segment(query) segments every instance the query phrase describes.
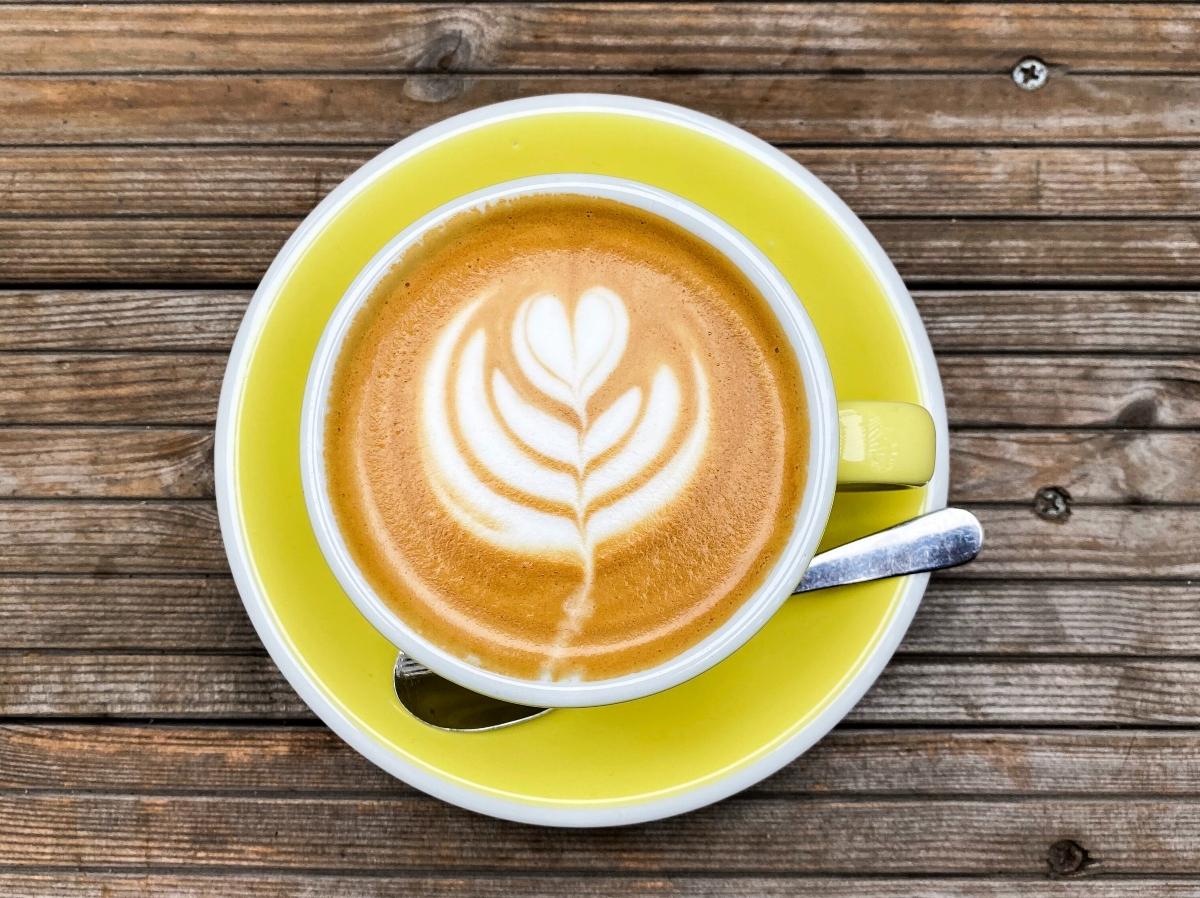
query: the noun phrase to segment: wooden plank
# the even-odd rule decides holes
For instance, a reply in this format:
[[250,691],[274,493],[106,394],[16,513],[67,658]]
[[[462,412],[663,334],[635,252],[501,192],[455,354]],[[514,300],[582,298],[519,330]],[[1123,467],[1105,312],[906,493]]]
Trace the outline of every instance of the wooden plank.
[[219,532],[215,504],[210,502],[153,502],[33,501],[8,500],[0,503],[0,571],[16,573],[41,572],[102,574],[114,573],[169,573],[181,571],[192,573],[224,573],[228,570]]
[[1034,581],[1007,580],[964,582],[942,577],[934,580],[900,649],[900,653],[942,653],[1126,655],[1195,657],[1200,642],[1200,604],[1194,583]]
[[110,283],[114,284],[251,283],[259,280],[272,259],[299,222],[291,219],[198,218],[176,219],[0,219],[0,283],[44,282]]
[[970,567],[948,570],[945,577],[1116,578],[1141,576],[1187,578],[1200,576],[1200,556],[1194,551],[1200,526],[1200,510],[1188,507],[1093,507],[1077,508],[1067,520],[1045,521],[1026,508],[978,508],[977,513],[984,524],[987,539],[983,550]]
[[683,873],[981,873],[1045,874],[1049,845],[1074,837],[1109,874],[1196,874],[1199,870],[1200,812],[1193,801],[1179,799],[926,801],[898,799],[784,801],[742,798],[666,821],[639,826],[580,831],[516,825],[469,813],[430,798],[360,799],[284,799],[33,795],[0,798],[0,862],[12,868],[48,865],[102,867],[111,872],[140,867],[297,868],[322,872],[419,869],[463,875],[494,870],[522,872],[598,871],[606,875]]
[[1057,221],[961,220],[949,221],[916,219],[871,221],[867,223],[906,279],[913,282],[945,281],[980,282],[1008,281],[1083,282],[1115,284],[1125,281],[1181,283],[1195,280],[1197,272],[1195,260],[1200,253],[1200,223],[1185,221]]
[[[9,573],[223,573],[226,569],[213,503],[203,501],[128,502],[83,500],[6,501],[0,502],[0,570]],[[1200,560],[1192,548],[1200,538],[1200,514],[1194,507],[1078,507],[1066,521],[1040,520],[1029,507],[977,507],[989,538],[981,554],[970,567],[945,572],[946,578],[1186,578],[1200,576]]]
[[[1090,796],[1144,793],[1165,796],[1194,796],[1200,772],[1200,734],[1194,732],[1072,730],[978,731],[847,729],[835,730],[797,761],[748,792],[755,796],[866,794],[885,796],[1021,795]],[[319,727],[124,724],[104,726],[43,722],[0,725],[0,790],[83,791],[140,794],[210,792],[274,795],[401,796],[415,791],[369,763],[330,732]]]
[[[863,147],[800,147],[786,151],[834,189],[862,216],[953,216],[1196,216],[1200,203],[1200,159],[1190,150],[1169,148]],[[385,146],[366,147],[208,147],[0,148],[0,207],[9,215],[42,216],[304,215],[338,183]]]
[[[1194,658],[1200,634],[1200,610],[1194,586],[1185,583],[991,580],[965,581],[935,577],[912,625],[899,650],[900,654],[1118,655]],[[262,645],[245,615],[231,579],[221,576],[9,576],[0,577],[0,616],[5,621],[0,649],[239,651],[258,649]]]
[[[865,725],[1072,725],[1083,726],[1200,725],[1200,661],[1193,659],[966,660],[957,658],[897,657],[847,719]],[[312,716],[265,655],[120,652],[8,652],[0,654],[0,716],[95,716],[192,720],[210,717],[279,720],[308,719]]]
[[0,291],[0,320],[5,321],[0,333],[0,349],[9,350],[195,350],[228,351],[251,294],[245,290],[114,290],[62,290]]
[[262,645],[245,613],[232,580],[227,576],[6,576],[0,577],[0,618],[5,622],[0,637],[0,650],[63,649],[217,651],[259,651]]
[[943,354],[938,360],[952,422],[958,427],[1003,427],[1011,425],[1045,427],[1193,427],[1200,423],[1200,357],[1193,355],[1170,358],[1142,358],[1122,356],[978,356]]
[[1139,5],[1126,10],[1104,5],[970,3],[934,12],[912,3],[843,4],[751,3],[734,6],[692,3],[494,4],[455,7],[429,4],[193,4],[182,6],[158,3],[126,7],[72,5],[68,16],[53,7],[15,7],[0,24],[0,72],[262,71],[397,72],[444,69],[459,71],[516,70],[792,71],[831,70],[995,71],[1010,68],[1020,52],[1033,53],[1072,70],[1196,71],[1188,51],[1200,41],[1200,15],[1188,3]]
[[1073,352],[1107,351],[1122,352],[1145,350],[1188,353],[1200,352],[1200,293],[1045,290],[1011,291],[916,291],[914,297],[936,351],[989,350],[1001,349]]
[[1025,898],[1060,898],[1082,894],[1083,887],[1090,898],[1199,898],[1200,883],[1187,879],[1131,878],[1113,881],[1088,879],[1086,888],[1077,881],[1047,881],[1043,878],[960,878],[935,879],[907,877],[902,879],[805,876],[801,878],[657,876],[647,879],[600,877],[521,877],[451,876],[441,879],[405,874],[363,877],[314,874],[293,875],[261,873],[192,876],[180,874],[130,874],[58,872],[51,874],[0,874],[0,885],[10,884],[14,894],[64,896],[68,898],[134,898],[149,894],[192,895],[235,894],[255,898],[293,898],[298,895],[350,894],[364,898],[410,894],[439,898],[508,898],[512,895],[540,898],[567,896],[609,898],[614,895],[665,896],[672,898],[793,898],[804,895],[820,895],[829,898],[1009,898],[1016,888]]
[[938,659],[896,658],[847,719],[872,724],[920,723],[1001,725],[1011,723],[1050,725],[1174,724],[1191,726],[1200,723],[1200,698],[1179,695],[1200,688],[1200,664],[1195,661],[1084,660],[1080,661],[967,661]]
[[69,76],[9,76],[0,97],[0,144],[298,143],[387,143],[450,115],[495,102],[539,94],[579,92],[623,93],[677,103],[724,118],[770,141],[801,144],[998,143],[1177,144],[1200,137],[1200,117],[1188,114],[1200,101],[1200,79],[1183,76],[1056,75],[1039,91],[1019,90],[1006,70],[992,74],[870,75],[569,75],[559,76],[427,74],[404,76],[235,75],[111,76],[83,80]]
[[1200,882],[1188,879],[1133,878],[1114,880],[1088,878],[1085,885],[1076,880],[1048,881],[1043,876],[1023,878],[858,878],[851,876],[790,878],[743,876],[709,878],[671,875],[643,878],[535,876],[527,877],[448,874],[444,879],[404,873],[365,876],[320,874],[226,873],[203,875],[57,871],[52,873],[0,873],[0,887],[7,894],[64,898],[143,898],[147,895],[200,896],[219,894],[261,898],[294,898],[300,896],[354,895],[358,898],[389,898],[402,893],[428,898],[556,898],[611,898],[616,895],[664,898],[792,898],[815,894],[828,898],[1011,898],[1015,891],[1025,898],[1068,898],[1086,893],[1089,898],[1200,898]]
[[[951,435],[951,502],[1028,502],[1043,486],[1061,486],[1077,503],[1200,503],[1200,485],[1193,473],[1200,468],[1200,443],[1192,433],[1129,430],[1089,431],[959,430]],[[210,498],[214,495],[212,428],[58,427],[0,427],[0,495],[15,498]]]
[[226,357],[220,354],[165,354],[145,353],[111,354],[17,354],[6,355],[0,370],[0,423],[117,423],[210,424],[214,421]]
[[72,428],[0,427],[0,497],[207,498],[213,496],[213,434],[210,429]]
[[[1200,284],[1200,269],[1193,263],[1200,253],[1200,222],[1181,220],[976,220],[883,219],[866,222],[909,284],[1023,282],[1116,285],[1127,283]],[[207,218],[0,219],[0,284],[72,282],[117,284],[250,283],[257,281],[299,222],[293,219]]]
[[107,652],[101,654],[18,652],[0,653],[0,681],[5,684],[0,696],[0,714],[11,716],[109,716],[113,717],[309,719],[313,716],[262,650],[231,655],[171,653]]
[[[1004,291],[923,290],[913,294],[937,352],[1005,350],[1064,352],[1113,351],[1200,352],[1200,292],[1040,290]],[[0,349],[46,350],[197,350],[228,351],[250,295],[246,290],[145,290],[141,289],[0,291],[0,317],[6,324],[0,331]]]
[[[958,427],[1084,427],[1175,428],[1200,426],[1200,359],[1195,355],[1174,357],[941,354],[939,363],[952,423]],[[0,370],[0,424],[93,424],[102,423],[212,425],[227,357],[214,353],[119,353],[113,354],[21,353],[6,355]]]
[[1194,473],[1200,469],[1200,441],[1195,434],[1131,430],[1070,432],[972,430],[955,432],[951,438],[952,500],[962,502],[1007,502],[1031,499],[1042,486],[1058,486],[1066,489],[1075,501],[1085,503],[1200,503],[1200,484]]

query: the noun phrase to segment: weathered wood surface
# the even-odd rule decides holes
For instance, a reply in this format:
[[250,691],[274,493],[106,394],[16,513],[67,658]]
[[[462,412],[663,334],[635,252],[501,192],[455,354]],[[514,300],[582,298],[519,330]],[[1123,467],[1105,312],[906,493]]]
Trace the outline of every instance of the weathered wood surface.
[[[223,573],[227,571],[214,504],[208,501],[8,500],[0,503],[0,571],[11,573],[98,574]],[[943,572],[945,578],[1183,578],[1200,577],[1200,556],[1192,549],[1200,537],[1200,514],[1192,507],[1156,506],[1092,506],[1076,508],[1066,521],[1040,519],[1030,507],[984,506],[975,509],[989,536],[980,557],[968,568]]]
[[65,76],[9,76],[0,95],[0,143],[11,145],[185,143],[386,143],[451,115],[491,103],[539,94],[582,92],[621,93],[682,104],[728,120],[774,142],[802,144],[998,143],[1179,144],[1200,138],[1200,119],[1192,111],[1200,100],[1200,79],[1179,75],[1075,74],[1052,78],[1041,91],[1018,90],[1007,70],[990,74],[760,75],[464,75],[449,73],[398,76],[332,75],[159,75],[80,78]]
[[[982,220],[880,219],[867,222],[904,277],[912,284],[1019,282],[1119,285],[1125,282],[1200,285],[1200,220]],[[190,218],[0,219],[0,285],[53,281],[164,284],[175,282],[251,283],[259,280],[299,219],[196,217]]]
[[[1195,657],[1200,643],[1200,604],[1193,584],[1149,581],[1080,581],[952,580],[935,576],[899,653],[956,656],[964,654],[1031,655]],[[257,651],[261,644],[244,612],[232,580],[222,575],[129,576],[125,575],[38,575],[0,576],[0,617],[6,622],[0,637],[0,650],[159,650],[219,652]]]
[[[1194,474],[1200,467],[1200,441],[1193,432],[1132,430],[1088,431],[958,430],[951,435],[951,502],[1029,502],[1043,486],[1064,488],[1074,502],[1088,504],[1200,503],[1200,483]],[[66,426],[0,426],[0,498],[211,498],[214,493],[212,429],[208,427]]]
[[207,498],[213,496],[213,433],[210,428],[0,427],[0,497]]
[[235,894],[249,898],[318,898],[329,895],[351,895],[357,898],[392,898],[399,893],[439,898],[555,898],[566,895],[582,898],[611,898],[616,895],[661,898],[797,898],[814,895],[830,898],[1010,898],[1014,893],[1031,898],[1200,898],[1200,882],[1186,878],[1129,877],[1120,879],[1047,881],[1043,874],[996,877],[898,878],[839,876],[835,878],[808,875],[798,879],[769,876],[686,876],[673,874],[644,877],[577,876],[447,875],[443,877],[402,873],[360,876],[329,874],[223,873],[219,875],[87,873],[56,871],[52,873],[0,873],[0,889],[11,888],[14,894],[63,898],[143,898],[146,894],[191,895]]
[[0,572],[118,573],[228,572],[226,558],[220,538],[214,502],[23,501],[0,502]]
[[0,423],[180,423],[211,424],[214,420],[226,359],[222,354],[163,354],[141,353],[98,354],[60,354],[20,353],[4,356],[0,371]]
[[[1195,353],[1200,347],[1200,292],[1043,290],[916,290],[913,295],[937,352],[1005,350],[1012,351],[1086,352],[1098,351]],[[249,290],[196,289],[114,290],[0,290],[0,314],[6,326],[0,330],[0,349],[41,350],[132,350],[149,351],[194,350],[228,351],[250,297]]]
[[[786,151],[834,189],[860,216],[1094,216],[1098,217],[1171,216],[1193,218],[1200,214],[1200,160],[1192,150],[1171,148],[871,147],[798,147]],[[386,147],[381,144],[367,147],[210,147],[0,148],[0,208],[8,215],[40,216],[231,215],[262,216],[303,215],[357,167]]]
[[[1004,726],[1008,725],[1071,726],[1163,725],[1195,727],[1200,721],[1200,661],[1193,659],[1003,659],[980,661],[956,658],[895,657],[874,687],[846,719],[861,724]],[[80,651],[76,652],[7,652],[0,655],[0,715],[19,717],[49,716],[184,719],[310,720],[312,715],[264,654],[208,654]]]
[[[1194,798],[1200,770],[1200,732],[1193,730],[970,730],[966,731],[840,728],[811,750],[803,764],[791,765],[748,791],[753,796],[851,795],[900,796],[1012,795],[1111,796],[1145,793]],[[229,794],[381,797],[411,795],[416,791],[346,749],[337,737],[322,727],[126,724],[101,728],[82,724],[43,722],[0,725],[0,791],[31,790],[46,792],[96,791],[137,794]]]
[[[1200,898],[1200,486],[1200,160],[1200,12],[1194,4],[1022,3],[461,4],[171,3],[5,4],[0,15],[0,285],[0,452],[0,895],[136,896],[154,894],[523,896],[636,894],[702,896]],[[297,221],[358,164],[418,127],[490,101],[565,90],[612,91],[669,99],[726,117],[779,144],[833,187],[868,222],[911,285],[941,362],[952,423],[952,501],[973,505],[984,521],[989,544],[976,565],[936,578],[896,658],[847,722],[806,756],[742,797],[677,821],[585,834],[510,826],[452,810],[377,771],[316,723],[264,653],[229,579],[213,505],[212,422],[226,355],[254,284]],[[1026,54],[1048,60],[1051,80],[1035,93],[1016,89],[1008,72]],[[1070,492],[1070,516],[1051,521],[1034,514],[1032,497],[1046,485]],[[1087,851],[1082,877],[1056,861],[1065,839]]]
[[1194,473],[1200,469],[1200,440],[1195,433],[1134,430],[1114,430],[1069,432],[1037,431],[973,430],[953,432],[951,439],[952,502],[1008,502],[1031,498],[1045,486],[1061,486],[1076,502],[1149,504],[1159,502],[1200,504],[1200,484]]
[[[958,427],[1062,427],[1189,428],[1200,426],[1200,357],[1194,354],[1164,357],[1025,354],[944,354],[939,361],[951,422]],[[30,353],[5,354],[0,369],[0,424],[76,424],[99,423],[212,425],[227,357],[220,353]]]
[[[1192,799],[1130,798],[1119,801],[1046,798],[932,801],[919,799],[731,799],[716,807],[644,826],[577,831],[519,826],[468,813],[431,798],[344,799],[73,795],[0,796],[0,864],[101,866],[110,870],[135,866],[280,868],[325,871],[393,870],[413,867],[465,875],[488,871],[659,874],[670,872],[753,873],[980,873],[1045,874],[1049,845],[1073,836],[1112,874],[1200,874],[1200,810]],[[905,846],[903,851],[879,852],[878,841]]]
[[839,70],[992,71],[1012,67],[1015,51],[1035,53],[1073,71],[1197,71],[1190,52],[1200,40],[1200,14],[1189,4],[1146,4],[1121,9],[1095,4],[966,3],[936,13],[916,3],[703,3],[489,4],[457,5],[378,3],[186,4],[158,4],[131,7],[71,5],[69,14],[52,7],[15,7],[0,23],[0,73],[36,72],[257,71],[406,72],[426,70],[633,71],[835,71]]

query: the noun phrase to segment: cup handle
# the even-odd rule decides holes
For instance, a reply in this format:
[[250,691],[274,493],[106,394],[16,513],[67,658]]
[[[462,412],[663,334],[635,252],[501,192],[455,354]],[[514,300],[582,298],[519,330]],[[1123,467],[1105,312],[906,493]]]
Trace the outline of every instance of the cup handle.
[[932,417],[924,407],[910,403],[886,401],[852,401],[839,403],[840,454],[837,475],[838,488],[842,490],[873,490],[922,486],[932,477],[935,459],[935,430]]

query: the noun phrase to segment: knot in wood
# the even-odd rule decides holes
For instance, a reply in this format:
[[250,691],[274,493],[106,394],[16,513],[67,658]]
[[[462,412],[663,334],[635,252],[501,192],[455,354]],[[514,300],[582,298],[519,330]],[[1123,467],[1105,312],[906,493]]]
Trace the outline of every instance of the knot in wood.
[[1071,515],[1071,495],[1065,488],[1057,486],[1047,486],[1038,490],[1034,498],[1034,512],[1043,519],[1061,523],[1066,521]]
[[1048,852],[1048,862],[1051,874],[1057,876],[1071,876],[1081,872],[1092,862],[1086,849],[1077,842],[1069,839],[1064,839],[1056,842],[1051,845]]
[[472,45],[466,34],[461,30],[455,30],[450,32],[440,33],[432,37],[417,64],[418,71],[424,72],[445,73],[463,70],[469,66],[472,52]]

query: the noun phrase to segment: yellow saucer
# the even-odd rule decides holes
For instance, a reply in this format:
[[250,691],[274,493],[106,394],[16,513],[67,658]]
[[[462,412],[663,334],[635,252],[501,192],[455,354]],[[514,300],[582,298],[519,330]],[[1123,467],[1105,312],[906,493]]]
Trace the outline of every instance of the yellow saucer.
[[458,196],[498,182],[551,172],[593,173],[636,180],[676,193],[712,211],[754,241],[792,283],[822,337],[840,399],[901,400],[925,404],[938,424],[938,467],[933,484],[921,490],[839,495],[824,543],[836,544],[945,504],[947,470],[945,411],[933,356],[911,300],[883,252],[850,211],[812,176],[772,148],[727,124],[677,107],[620,97],[575,95],[534,98],[477,110],[421,132],[387,151],[354,174],[316,208],[276,258],[246,314],[229,362],[218,418],[216,458],[218,501],[225,544],[243,601],[267,649],[295,689],[330,727],[379,766],[433,795],[486,814],[537,823],[585,826],[636,822],[691,810],[747,787],[792,760],[818,739],[857,702],[894,651],[924,591],[926,576],[849,587],[793,599],[742,649],[708,673],[664,693],[614,707],[559,711],[505,730],[470,734],[444,733],[417,722],[399,706],[390,681],[396,651],[359,614],[326,567],[306,515],[299,470],[299,413],[309,365],[326,319],[356,274],[391,237],[417,218]]

